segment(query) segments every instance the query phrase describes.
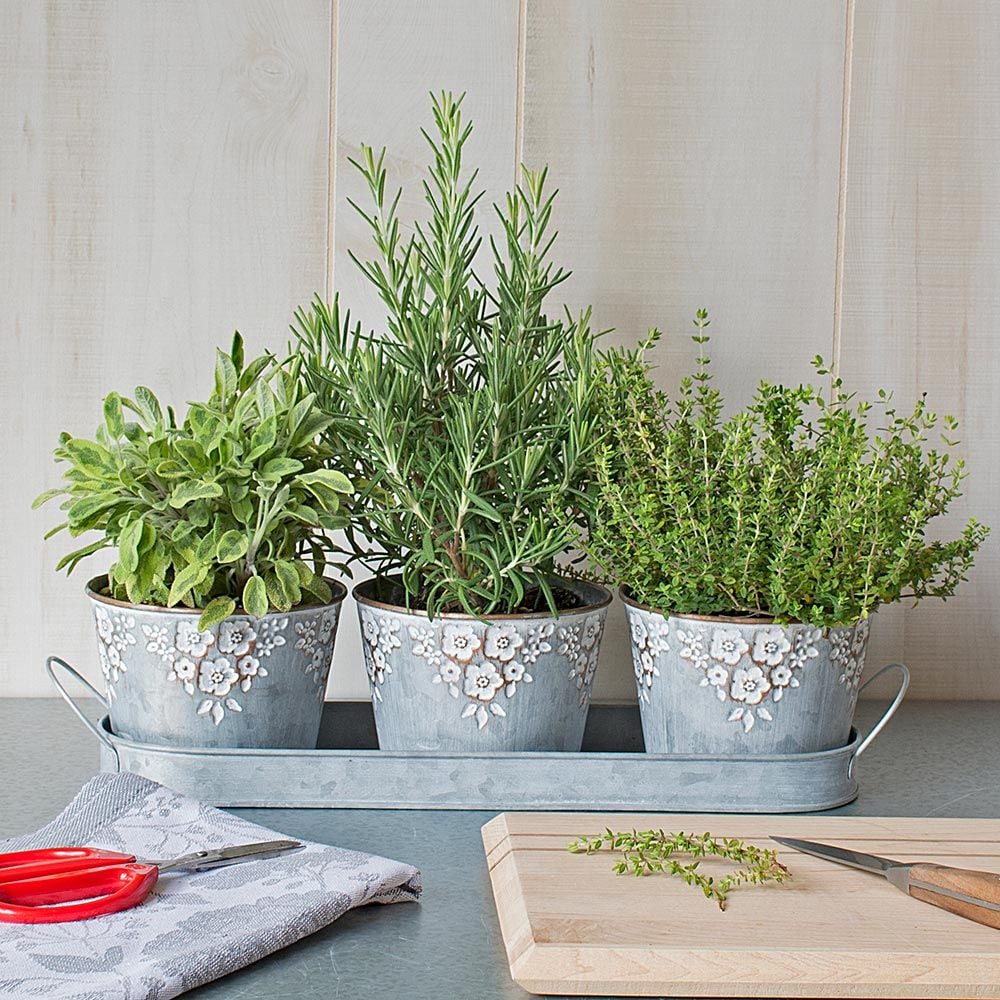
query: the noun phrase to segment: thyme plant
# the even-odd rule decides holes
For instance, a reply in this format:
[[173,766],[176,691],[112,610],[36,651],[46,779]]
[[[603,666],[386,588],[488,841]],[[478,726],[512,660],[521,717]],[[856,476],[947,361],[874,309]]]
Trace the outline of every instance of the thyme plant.
[[482,193],[474,190],[476,171],[467,172],[462,164],[472,125],[462,123],[461,100],[444,93],[432,100],[436,134],[423,133],[433,155],[424,192],[430,218],[407,227],[397,213],[400,194],[386,195],[385,153],[364,145],[355,166],[366,180],[372,207],[353,205],[371,227],[374,259],[353,258],[380,297],[387,314],[385,327],[368,334],[341,312],[337,298],[330,307],[317,297],[310,310],[295,314],[305,376],[329,422],[326,437],[335,452],[349,456],[359,492],[353,523],[370,545],[355,541],[355,555],[380,575],[401,574],[405,600],[434,614],[453,611],[484,615],[560,604],[551,584],[555,558],[573,547],[591,509],[587,494],[595,435],[592,408],[596,361],[588,313],[550,317],[543,308],[547,294],[569,275],[548,259],[555,236],[549,230],[554,194],[546,190],[546,171],[523,170],[521,182],[497,210],[502,236],[490,240],[494,282],[487,286],[474,269],[482,242],[474,212]]
[[[607,829],[601,836],[577,838],[567,846],[571,853],[595,854],[605,848],[622,853],[622,859],[612,866],[617,874],[631,873],[638,876],[663,873],[680,877],[688,884],[700,888],[705,897],[716,901],[720,910],[724,910],[729,891],[741,884],[762,884],[769,881],[781,883],[791,878],[790,870],[778,861],[775,850],[762,849],[734,838],[716,838],[707,833],[700,835],[677,833],[668,834],[661,830],[617,832]],[[718,879],[700,872],[701,860],[708,857],[727,859],[740,867]],[[685,863],[675,858],[678,854],[693,857],[693,861]]]
[[99,538],[65,555],[56,566],[69,572],[84,558],[107,547],[118,551],[108,575],[110,597],[135,603],[203,608],[199,628],[203,630],[233,614],[239,602],[247,613],[259,618],[271,607],[283,611],[305,601],[330,601],[331,590],[322,577],[327,556],[334,548],[324,532],[347,524],[342,498],[353,490],[348,477],[329,466],[332,452],[317,440],[330,421],[314,409],[314,396],[305,392],[294,361],[284,366],[267,354],[245,365],[243,341],[237,333],[230,352],[217,351],[214,391],[207,402],[190,404],[185,418],[179,424],[171,407],[165,411],[150,389],[138,386],[132,399],[111,392],[104,401],[104,423],[90,440],[62,433],[55,459],[66,464],[64,484],[37,497],[34,507],[61,495],[66,519],[45,536],[65,530],[72,536],[98,531]]
[[[928,538],[928,526],[960,496],[965,466],[950,457],[957,422],[931,412],[921,396],[908,414],[897,411],[888,392],[879,391],[877,404],[856,400],[835,377],[827,393],[810,385],[791,387],[761,382],[749,407],[724,420],[722,395],[712,384],[707,351],[709,318],[703,309],[695,318],[698,359],[694,374],[684,379],[674,399],[654,388],[645,354],[661,335],[654,329],[636,351],[613,351],[604,356],[598,413],[606,432],[597,455],[598,508],[587,548],[592,561],[628,588],[633,598],[664,612],[735,616],[760,615],[821,626],[847,625],[868,616],[881,605],[905,598],[951,597],[964,578],[989,530],[972,518],[957,539],[941,541]],[[941,447],[928,447],[928,437],[942,424]],[[819,377],[831,375],[819,356],[813,362]],[[877,405],[877,430],[869,429]]]

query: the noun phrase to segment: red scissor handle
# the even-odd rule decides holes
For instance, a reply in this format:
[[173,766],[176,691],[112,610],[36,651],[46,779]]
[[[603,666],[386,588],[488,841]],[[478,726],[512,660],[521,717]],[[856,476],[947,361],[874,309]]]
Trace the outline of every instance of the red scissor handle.
[[133,855],[85,847],[62,847],[0,854],[0,887],[11,881],[20,880],[37,876],[50,875],[104,866],[111,862],[133,862],[137,860]]
[[141,902],[152,890],[158,878],[157,866],[130,862],[124,862],[7,881],[0,885],[0,922],[17,923],[52,923],[82,920],[131,908]]

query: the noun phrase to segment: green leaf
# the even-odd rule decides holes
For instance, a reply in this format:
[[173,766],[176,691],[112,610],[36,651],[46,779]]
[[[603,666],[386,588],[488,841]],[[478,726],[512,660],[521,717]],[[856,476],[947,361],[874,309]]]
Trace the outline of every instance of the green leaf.
[[230,356],[217,348],[216,353],[215,384],[215,395],[224,400],[233,395],[237,389],[238,378],[236,369]]
[[255,575],[250,578],[244,587],[242,598],[243,607],[246,612],[256,618],[260,618],[267,614],[269,605],[266,589],[264,582],[260,577]]
[[105,397],[103,410],[106,427],[112,439],[118,439],[124,435],[125,425],[121,399],[118,393],[112,392]]
[[173,490],[169,499],[170,506],[179,510],[194,500],[215,498],[223,495],[222,487],[216,483],[187,481],[182,483]]
[[198,627],[199,631],[205,631],[212,628],[231,616],[236,608],[236,602],[230,597],[217,597],[208,603],[199,618]]
[[115,475],[117,471],[117,465],[109,452],[95,442],[77,438],[73,438],[65,443],[64,448],[76,466],[94,478],[104,478]]
[[245,359],[244,339],[238,330],[234,332],[230,352],[230,357],[237,373],[243,370]]
[[76,565],[84,558],[110,545],[107,539],[101,539],[65,555],[59,560],[56,566],[57,572],[67,567],[67,573],[72,572]]
[[31,505],[31,509],[37,509],[53,498],[64,494],[64,489],[60,487],[56,487],[44,491],[35,498]]
[[325,580],[314,574],[308,581],[302,584],[303,590],[312,596],[320,603],[328,603],[332,598],[332,590]]
[[263,478],[276,481],[286,476],[299,472],[304,467],[302,462],[295,459],[279,457],[269,460],[260,470],[260,474]]
[[136,387],[135,392],[136,402],[141,415],[145,417],[149,425],[157,425],[162,423],[162,411],[158,400],[154,393],[147,387],[141,385]]
[[248,540],[245,534],[235,530],[228,530],[220,538],[215,553],[215,557],[218,562],[224,564],[235,562],[243,557],[248,551]]
[[349,478],[339,471],[328,469],[320,469],[306,474],[298,478],[298,482],[306,485],[317,484],[324,486],[336,492],[346,494],[353,492],[353,486]]
[[265,453],[274,445],[277,439],[277,422],[275,418],[267,418],[251,434],[250,447],[245,456],[246,461],[251,462]]
[[134,520],[124,528],[118,540],[119,552],[119,564],[125,573],[130,574],[137,570],[139,563],[139,554],[138,549],[143,534],[144,524],[143,520]]
[[275,575],[283,598],[289,606],[293,606],[301,602],[301,590],[298,573],[292,561],[278,560],[274,566]]
[[174,579],[169,591],[167,606],[172,607],[185,598],[193,588],[203,581],[210,571],[208,566],[196,562],[183,567],[180,571],[176,572]]

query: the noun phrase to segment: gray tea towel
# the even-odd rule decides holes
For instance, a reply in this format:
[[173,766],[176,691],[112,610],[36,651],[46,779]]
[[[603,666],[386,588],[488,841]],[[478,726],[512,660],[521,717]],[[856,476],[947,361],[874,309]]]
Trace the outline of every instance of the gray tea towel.
[[[383,858],[307,842],[306,848],[287,855],[198,873],[164,873],[149,898],[134,909],[75,923],[28,925],[0,923],[0,996],[65,1000],[165,1000],[245,966],[324,927],[350,909],[369,903],[390,903],[417,899],[421,888],[418,870]],[[0,852],[59,846],[93,846],[163,860],[200,850],[279,838],[284,836],[215,809],[133,774],[100,775],[88,782],[62,814],[35,834],[0,842]]]

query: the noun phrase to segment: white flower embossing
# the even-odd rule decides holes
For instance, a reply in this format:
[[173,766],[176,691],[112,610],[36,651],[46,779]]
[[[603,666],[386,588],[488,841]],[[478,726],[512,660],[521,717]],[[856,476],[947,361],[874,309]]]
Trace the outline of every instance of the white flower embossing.
[[470,664],[466,669],[465,675],[464,692],[468,697],[484,701],[491,701],[504,683],[502,675],[494,664],[487,661],[475,664]]
[[209,647],[215,643],[215,635],[210,631],[202,632],[198,630],[195,623],[190,620],[184,619],[177,625],[175,643],[176,648],[180,652],[196,658],[206,656]]
[[257,628],[258,634],[256,642],[255,654],[259,657],[266,658],[272,655],[275,649],[286,644],[286,638],[282,633],[286,630],[289,622],[287,617],[269,618],[259,622]]
[[443,627],[442,649],[445,655],[461,663],[467,663],[471,661],[477,652],[482,646],[482,640],[471,625],[448,624]]
[[803,669],[807,664],[809,660],[819,657],[819,651],[817,644],[821,637],[821,631],[816,628],[802,628],[795,633],[792,643],[791,650],[788,654],[787,663],[792,670]]
[[771,688],[770,681],[759,665],[738,668],[733,671],[730,694],[733,699],[751,705],[758,705]]
[[237,656],[242,656],[248,653],[257,637],[256,631],[251,627],[250,623],[238,620],[225,620],[220,626],[218,642],[218,648],[221,652]]
[[706,636],[704,631],[699,629],[684,630],[678,629],[677,638],[681,645],[679,654],[682,659],[689,660],[696,668],[704,670],[708,669],[709,656],[706,646]]
[[295,632],[298,637],[294,645],[294,648],[303,652],[308,656],[311,657],[317,642],[317,635],[318,623],[316,619],[311,619],[295,623]]
[[[444,686],[453,699],[467,699],[459,717],[473,720],[481,730],[494,718],[506,718],[507,712],[498,699],[501,691],[508,700],[514,698],[519,688],[534,681],[530,668],[543,656],[554,652],[556,625],[550,621],[530,624],[511,621],[499,621],[487,623],[446,621],[442,623],[411,624],[406,629],[411,654],[422,659],[433,671],[431,683]],[[580,704],[585,703],[596,666],[603,616],[595,615],[575,624],[561,627],[558,632],[559,647],[555,654],[567,660],[571,667],[569,675],[581,691]],[[385,630],[377,627],[365,630],[376,637],[370,656],[377,667]]]
[[203,660],[199,667],[198,686],[202,692],[221,696],[227,695],[238,678],[238,674],[229,659],[225,657]]
[[735,666],[750,647],[738,629],[726,629],[716,628],[713,633],[710,650],[711,657],[730,666]]
[[516,654],[519,647],[523,645],[524,641],[514,625],[507,624],[489,625],[486,631],[483,649],[485,657],[505,662],[512,660]]
[[781,662],[785,653],[791,649],[791,644],[788,639],[785,630],[779,626],[774,626],[766,629],[759,629],[755,635],[751,657],[756,663],[773,667]]

